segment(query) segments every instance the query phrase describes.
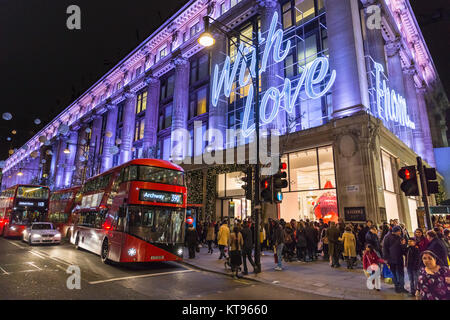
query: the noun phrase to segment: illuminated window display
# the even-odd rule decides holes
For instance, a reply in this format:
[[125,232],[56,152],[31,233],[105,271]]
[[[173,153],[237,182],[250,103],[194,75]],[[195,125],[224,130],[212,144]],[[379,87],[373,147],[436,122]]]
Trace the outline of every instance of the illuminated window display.
[[280,217],[288,221],[291,219],[302,220],[308,219],[313,220],[322,219],[327,222],[332,221],[337,221],[338,217],[334,163],[333,156],[333,148],[328,146],[286,154],[281,161],[288,163],[288,179],[290,183],[289,187],[284,190],[283,197],[283,201],[280,206]]

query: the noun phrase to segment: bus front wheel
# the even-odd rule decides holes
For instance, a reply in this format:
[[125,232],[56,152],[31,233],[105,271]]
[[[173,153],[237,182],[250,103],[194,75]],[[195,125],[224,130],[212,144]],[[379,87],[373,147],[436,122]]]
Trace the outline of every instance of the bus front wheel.
[[81,249],[79,245],[79,234],[76,235],[75,246],[77,250],[80,250]]
[[106,264],[108,263],[109,247],[108,242],[108,240],[109,239],[105,238],[102,244],[101,255],[101,261]]

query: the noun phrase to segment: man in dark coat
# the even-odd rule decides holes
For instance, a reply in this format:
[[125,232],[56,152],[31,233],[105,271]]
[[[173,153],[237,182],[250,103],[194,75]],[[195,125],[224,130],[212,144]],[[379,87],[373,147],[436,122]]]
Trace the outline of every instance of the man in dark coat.
[[278,262],[276,268],[275,266],[275,270],[279,271],[283,270],[282,267],[282,254],[284,246],[284,233],[285,235],[283,228],[280,223],[281,222],[275,221],[274,220],[273,231],[273,236],[272,240],[275,248]]
[[339,236],[340,238],[339,230],[336,226],[335,222],[331,221],[333,222],[330,222],[330,227],[327,229],[326,234],[329,244],[329,254],[332,258],[332,263],[331,267],[336,267],[336,268],[340,267],[339,260],[339,253],[340,255],[339,246]]
[[189,252],[189,259],[191,259],[195,258],[195,254],[197,242],[197,233],[195,229],[192,224],[188,227],[188,229],[186,233],[186,240]]
[[429,244],[428,245],[427,250],[431,251],[438,257],[440,261],[436,261],[439,265],[448,267],[448,259],[447,261],[448,254],[447,249],[443,241],[444,240],[439,239],[437,233],[431,230],[427,232],[427,239],[429,240]]
[[309,259],[310,261],[314,261],[316,257],[316,252],[318,240],[318,232],[313,226],[312,222],[311,222],[306,225],[305,232],[305,234],[307,242],[307,247]]
[[395,291],[398,293],[409,293],[404,287],[404,265],[403,256],[406,251],[406,240],[401,237],[402,231],[400,226],[394,226],[391,233],[390,233],[385,237],[383,245],[383,257],[387,262],[393,275],[393,280],[395,287]]
[[248,275],[248,270],[246,261],[248,257],[248,259],[253,268],[255,273],[255,264],[252,258],[253,241],[251,228],[250,230],[249,226],[250,222],[244,222],[242,231],[241,232],[243,239],[244,244],[242,250],[242,256],[244,268],[244,272],[243,273],[244,275]]
[[359,232],[358,237],[358,241],[360,242],[361,246],[361,248],[365,248],[366,238],[367,233],[369,233],[371,228],[373,224],[371,220],[369,220],[366,222],[366,226]]
[[380,257],[381,257],[381,249],[380,242],[378,237],[377,230],[375,226],[371,226],[369,230],[369,232],[367,232],[365,236],[364,247],[365,245],[366,244],[370,244]]

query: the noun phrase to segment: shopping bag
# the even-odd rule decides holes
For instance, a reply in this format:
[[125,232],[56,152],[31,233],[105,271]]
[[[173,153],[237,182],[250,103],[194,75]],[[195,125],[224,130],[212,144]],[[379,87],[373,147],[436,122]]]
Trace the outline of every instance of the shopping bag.
[[393,275],[391,271],[387,265],[385,264],[383,264],[382,273],[384,280],[384,282],[388,284],[392,284],[392,281]]

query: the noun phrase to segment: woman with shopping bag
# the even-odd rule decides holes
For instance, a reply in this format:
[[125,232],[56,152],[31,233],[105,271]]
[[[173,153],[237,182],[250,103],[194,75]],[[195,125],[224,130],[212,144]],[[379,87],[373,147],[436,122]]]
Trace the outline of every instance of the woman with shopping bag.
[[233,278],[237,278],[240,267],[242,263],[242,256],[241,252],[244,243],[242,235],[237,226],[233,227],[233,232],[230,236],[230,261],[231,267],[233,274]]
[[365,273],[368,278],[367,281],[367,285],[370,290],[372,288],[378,291],[382,290],[381,289],[381,278],[380,280],[381,272],[381,265],[385,261],[379,257],[376,252],[370,244],[367,244],[363,256],[363,269]]

